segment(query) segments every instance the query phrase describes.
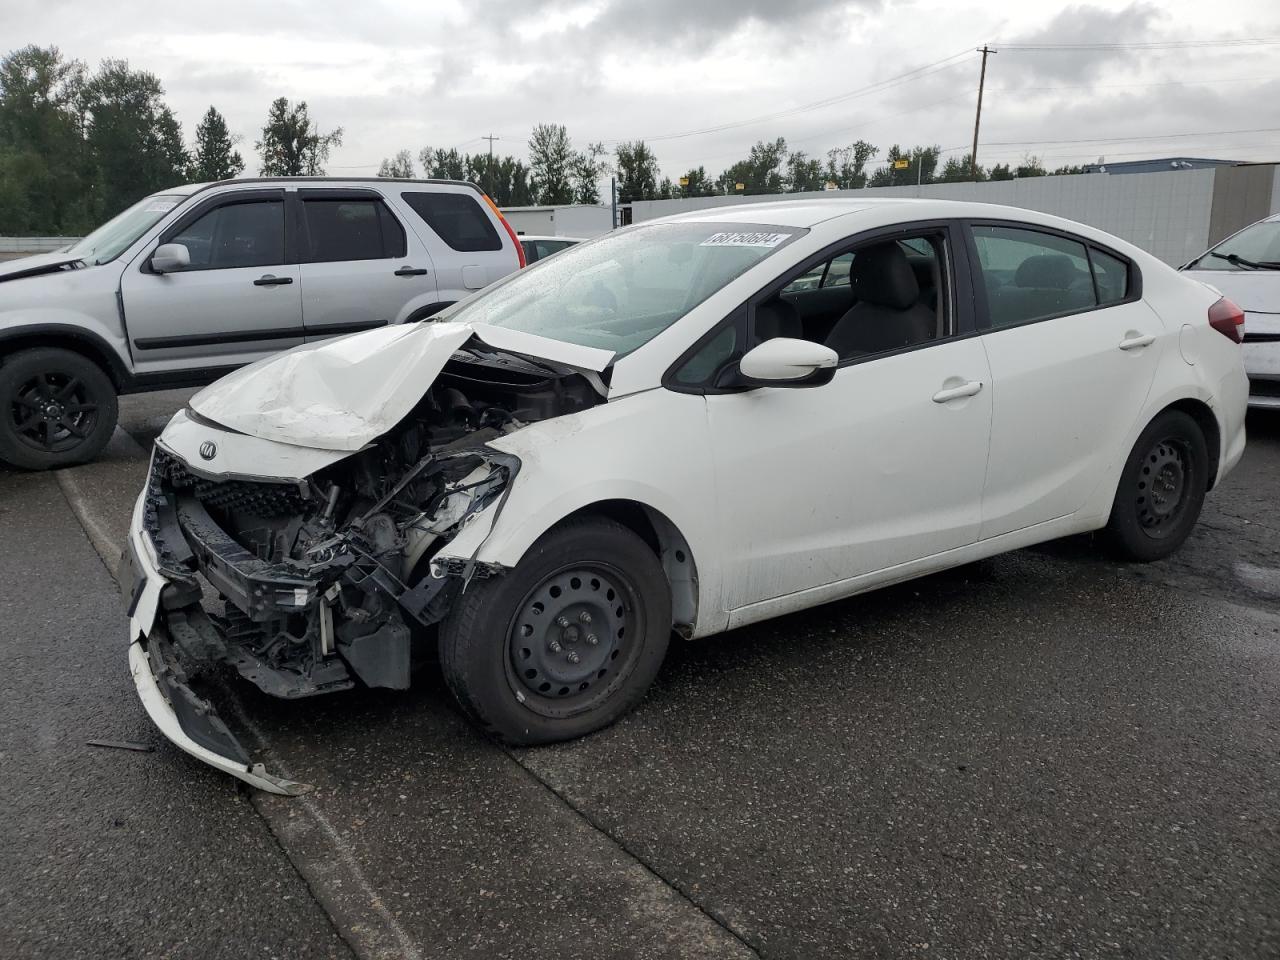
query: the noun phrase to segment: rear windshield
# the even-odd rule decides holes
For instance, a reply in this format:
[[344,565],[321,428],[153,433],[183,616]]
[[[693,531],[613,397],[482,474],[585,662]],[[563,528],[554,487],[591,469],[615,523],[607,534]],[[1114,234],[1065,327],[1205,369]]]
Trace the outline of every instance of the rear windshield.
[[801,228],[739,223],[721,224],[697,222],[642,225],[568,248],[457,306],[441,318],[495,325],[581,345],[608,349],[622,355],[639,348],[745,271],[807,231]]
[[475,197],[461,193],[406,191],[401,194],[402,198],[432,230],[454,250],[468,252],[502,250],[502,241],[492,221]]

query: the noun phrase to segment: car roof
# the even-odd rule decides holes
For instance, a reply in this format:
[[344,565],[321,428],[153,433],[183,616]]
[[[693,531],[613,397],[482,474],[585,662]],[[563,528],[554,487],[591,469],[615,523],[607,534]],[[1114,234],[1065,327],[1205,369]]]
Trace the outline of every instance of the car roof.
[[896,213],[903,219],[917,220],[991,217],[1049,224],[1065,222],[1060,218],[1025,208],[978,202],[905,197],[871,198],[851,198],[811,199],[737,203],[713,206],[662,218],[665,222],[689,222],[750,223],[809,228],[838,218],[849,220],[853,226],[859,220],[884,220],[886,213]]
[[545,235],[537,235],[519,234],[518,237],[521,241],[531,240],[529,241],[563,241],[576,243],[583,242],[584,238],[567,236]]
[[179,185],[156,192],[157,194],[180,195],[191,195],[215,187],[238,185],[254,185],[327,184],[331,185],[354,184],[385,184],[394,183],[403,184],[464,186],[482,192],[477,185],[468,181],[445,179],[434,179],[366,177],[290,176],[292,177],[255,177],[233,178],[216,181]]

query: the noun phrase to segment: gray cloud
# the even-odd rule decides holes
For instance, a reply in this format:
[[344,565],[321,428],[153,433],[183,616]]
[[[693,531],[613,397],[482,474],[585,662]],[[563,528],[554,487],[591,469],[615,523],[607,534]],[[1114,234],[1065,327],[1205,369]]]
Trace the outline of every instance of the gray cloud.
[[[1159,38],[1152,30],[1166,16],[1161,8],[1143,0],[1119,8],[1079,5],[1066,7],[1040,29],[1005,39],[1010,44],[1042,44],[1117,43],[1151,41]],[[1001,69],[1036,79],[1073,79],[1077,81],[1097,76],[1111,65],[1140,58],[1142,53],[1123,49],[1083,50],[1018,50],[1012,48],[1001,52]]]

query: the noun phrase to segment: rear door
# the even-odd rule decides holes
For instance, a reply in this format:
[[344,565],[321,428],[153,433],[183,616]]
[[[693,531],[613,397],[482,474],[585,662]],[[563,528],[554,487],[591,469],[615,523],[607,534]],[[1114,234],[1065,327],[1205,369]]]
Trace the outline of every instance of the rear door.
[[401,184],[396,199],[407,208],[410,224],[432,252],[437,264],[438,293],[442,302],[449,303],[463,299],[478,290],[518,269],[520,263],[515,240],[493,213],[475,189],[459,184],[422,183],[418,184]]
[[418,237],[407,230],[379,193],[373,189],[307,188],[295,192],[301,269],[302,313],[308,341],[400,322],[418,312],[427,311],[437,302],[434,262]]
[[1111,464],[1130,452],[1122,447],[1143,407],[1164,349],[1177,349],[1158,317],[1141,298],[1141,274],[1127,259],[1079,237],[1038,226],[1002,222],[972,223],[969,234],[979,323],[991,370],[993,406],[990,459],[983,499],[981,538],[985,539],[1070,514],[1082,507]]
[[[196,205],[167,228],[123,273],[121,281],[122,306],[136,370],[141,373],[244,364],[303,341],[301,294],[293,233],[286,213],[285,192],[280,189],[253,189],[219,193]],[[150,255],[161,242],[186,245],[191,261],[187,268],[159,275],[149,268]]]

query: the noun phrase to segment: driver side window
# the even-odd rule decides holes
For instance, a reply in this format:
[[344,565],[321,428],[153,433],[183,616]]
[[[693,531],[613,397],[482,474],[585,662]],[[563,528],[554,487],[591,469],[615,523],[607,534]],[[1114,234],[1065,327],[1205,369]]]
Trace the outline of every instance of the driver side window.
[[205,213],[168,241],[186,246],[190,255],[190,262],[185,271],[224,269],[278,265],[285,262],[284,237],[284,202],[272,199],[255,199],[224,204]]

